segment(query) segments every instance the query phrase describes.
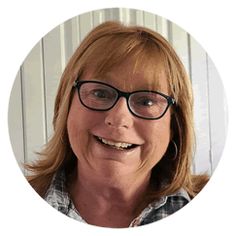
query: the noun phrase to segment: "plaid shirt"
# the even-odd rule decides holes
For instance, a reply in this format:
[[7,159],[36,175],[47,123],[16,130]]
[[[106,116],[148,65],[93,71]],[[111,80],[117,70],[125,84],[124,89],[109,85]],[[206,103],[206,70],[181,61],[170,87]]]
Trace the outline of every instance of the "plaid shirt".
[[[184,189],[181,189],[174,194],[167,196],[163,197],[159,200],[151,203],[141,212],[141,214],[132,221],[129,227],[133,227],[143,225],[154,222],[163,218],[175,212],[184,206],[190,201],[190,197]],[[52,180],[49,188],[44,198],[50,205],[62,213],[78,221],[86,223],[84,219],[80,215],[69,196],[69,195],[66,189],[66,177],[64,171],[58,171],[54,176]]]

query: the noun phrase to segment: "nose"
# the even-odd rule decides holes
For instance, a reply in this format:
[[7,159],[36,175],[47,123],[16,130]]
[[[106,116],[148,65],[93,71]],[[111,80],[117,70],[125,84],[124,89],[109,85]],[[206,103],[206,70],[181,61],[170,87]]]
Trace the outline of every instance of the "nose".
[[128,128],[132,127],[134,118],[133,116],[128,109],[126,99],[123,97],[121,97],[117,102],[114,107],[110,110],[106,112],[105,124],[113,128],[124,128],[128,129]]

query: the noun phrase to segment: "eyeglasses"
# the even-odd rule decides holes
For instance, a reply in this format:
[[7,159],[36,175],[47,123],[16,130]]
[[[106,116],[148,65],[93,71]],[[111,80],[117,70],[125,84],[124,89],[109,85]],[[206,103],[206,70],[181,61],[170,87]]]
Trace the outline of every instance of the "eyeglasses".
[[98,81],[81,81],[75,80],[73,87],[77,88],[80,101],[86,108],[96,111],[107,111],[113,108],[119,99],[121,97],[125,97],[129,111],[135,116],[143,119],[152,120],[160,119],[166,112],[171,105],[175,104],[175,100],[171,97],[156,91],[143,90],[135,91],[130,93],[121,91],[114,87],[108,84]]

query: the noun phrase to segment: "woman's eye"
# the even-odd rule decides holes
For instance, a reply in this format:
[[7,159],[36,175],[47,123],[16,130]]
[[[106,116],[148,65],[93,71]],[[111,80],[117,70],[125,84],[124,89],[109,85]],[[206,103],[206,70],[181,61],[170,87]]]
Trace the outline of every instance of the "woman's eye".
[[95,90],[91,91],[91,94],[96,97],[99,98],[106,99],[104,98],[109,98],[109,96],[110,96],[108,91],[104,90]]
[[136,103],[140,105],[149,107],[155,105],[156,102],[153,100],[146,98],[148,99],[141,99]]

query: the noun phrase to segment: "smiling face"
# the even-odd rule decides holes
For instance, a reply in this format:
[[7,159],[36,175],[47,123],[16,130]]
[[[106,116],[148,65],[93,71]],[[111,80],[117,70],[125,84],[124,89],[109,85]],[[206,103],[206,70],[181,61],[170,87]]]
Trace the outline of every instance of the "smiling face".
[[[93,111],[83,106],[79,100],[77,91],[75,91],[72,102],[67,122],[69,140],[73,151],[77,157],[79,170],[91,176],[91,172],[92,174],[104,177],[109,177],[109,180],[123,176],[134,176],[142,175],[147,176],[151,173],[151,169],[156,165],[163,156],[168,146],[170,138],[170,121],[171,117],[169,108],[161,119],[155,120],[147,120],[136,117],[130,113],[127,106],[126,99],[121,97],[113,108],[107,111]],[[147,74],[143,72],[142,68],[134,70],[134,64],[126,62],[108,72],[101,78],[94,75],[91,70],[80,79],[85,80],[99,80],[111,85],[123,91],[129,92],[139,90],[146,90],[150,89],[150,84],[148,81]],[[166,78],[164,73],[159,73],[158,90],[163,93],[168,95],[168,87]],[[128,144],[135,144],[127,148]]]

